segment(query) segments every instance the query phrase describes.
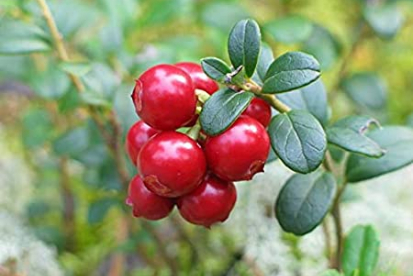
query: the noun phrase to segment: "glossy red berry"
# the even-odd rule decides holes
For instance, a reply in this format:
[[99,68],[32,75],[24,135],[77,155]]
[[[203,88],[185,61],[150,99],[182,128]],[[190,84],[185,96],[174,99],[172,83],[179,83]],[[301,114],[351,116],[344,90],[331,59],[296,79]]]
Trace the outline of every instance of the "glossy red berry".
[[197,99],[195,93],[195,88],[191,78],[187,73],[176,66],[162,64],[153,67],[143,73],[137,81],[133,92],[132,97],[137,113],[142,120],[153,128],[161,130],[173,130],[183,126],[191,120],[195,112]]
[[255,119],[261,123],[265,128],[269,125],[271,118],[271,108],[269,104],[264,100],[259,98],[254,98],[251,102],[247,109],[242,114],[247,115]]
[[138,121],[130,128],[127,134],[126,138],[125,147],[130,159],[135,166],[137,162],[137,157],[142,147],[151,137],[160,132],[160,131],[153,128],[146,124],[142,121]]
[[233,183],[225,181],[213,176],[207,176],[201,184],[191,193],[177,199],[177,204],[180,213],[187,221],[198,225],[202,225],[209,228],[213,224],[217,222],[222,222],[227,219],[235,204],[237,196],[235,187]]
[[219,88],[218,84],[207,76],[203,71],[201,66],[199,64],[191,62],[182,62],[175,64],[175,65],[183,70],[189,74],[193,81],[196,89],[204,90],[205,91],[210,94],[212,94],[218,90]]
[[164,132],[156,135],[147,142],[143,147],[138,157],[138,169],[143,177],[143,180],[148,189],[161,196],[170,197],[177,197],[190,192],[196,188],[202,180],[206,171],[206,161],[203,150],[195,141],[183,133],[172,132]]
[[126,204],[133,206],[133,215],[136,217],[142,217],[151,220],[156,220],[161,219],[165,217],[170,213],[174,206],[174,200],[167,198],[159,196],[147,189],[142,180],[140,176],[136,175],[131,181],[129,185],[128,198],[127,196]]
[[270,144],[268,135],[264,127],[256,120],[248,116],[242,115],[235,122],[228,130],[217,136],[207,138],[204,148],[208,164],[213,173],[222,179],[232,181],[250,180],[257,173],[262,171],[269,152]]

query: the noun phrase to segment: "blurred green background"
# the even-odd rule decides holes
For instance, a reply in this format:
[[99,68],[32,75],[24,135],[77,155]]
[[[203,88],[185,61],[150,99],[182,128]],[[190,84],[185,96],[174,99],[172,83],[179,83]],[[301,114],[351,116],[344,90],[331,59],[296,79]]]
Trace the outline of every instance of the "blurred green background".
[[[13,0],[0,0],[0,258],[0,275],[173,275],[174,271],[180,275],[316,275],[323,263],[316,263],[314,273],[303,268],[311,265],[289,265],[303,259],[297,238],[282,235],[276,222],[262,232],[276,235],[279,248],[289,253],[284,258],[271,258],[271,251],[256,252],[248,246],[248,239],[235,233],[235,228],[250,229],[243,234],[254,236],[254,216],[266,219],[273,215],[263,199],[256,214],[241,215],[250,207],[249,188],[240,182],[240,199],[233,220],[226,225],[216,226],[209,230],[186,224],[174,210],[173,217],[155,223],[134,219],[124,201],[126,190],[116,169],[119,161],[107,148],[100,128],[115,132],[110,122],[111,114],[115,114],[123,130],[115,141],[121,150],[125,132],[137,119],[130,97],[135,78],[147,68],[156,64],[183,61],[198,61],[204,56],[216,56],[227,61],[226,42],[229,31],[238,20],[250,17],[256,19],[261,26],[264,39],[278,55],[290,50],[301,50],[315,55],[323,65],[322,78],[328,90],[333,119],[352,113],[366,113],[378,117],[383,124],[413,124],[413,1],[311,0],[261,0],[225,1],[189,0],[57,0],[48,2],[69,53],[71,62],[60,62],[37,1]],[[256,179],[258,190],[260,181],[280,183],[289,172],[276,166],[275,173]],[[68,76],[68,72],[79,76],[86,88],[80,97]],[[391,264],[391,273],[378,275],[411,275],[411,266],[405,267]],[[126,160],[129,177],[135,173],[135,168]],[[90,117],[91,109],[95,112],[101,125]],[[257,237],[256,241],[266,244],[272,241]],[[412,180],[412,171],[404,172]]]

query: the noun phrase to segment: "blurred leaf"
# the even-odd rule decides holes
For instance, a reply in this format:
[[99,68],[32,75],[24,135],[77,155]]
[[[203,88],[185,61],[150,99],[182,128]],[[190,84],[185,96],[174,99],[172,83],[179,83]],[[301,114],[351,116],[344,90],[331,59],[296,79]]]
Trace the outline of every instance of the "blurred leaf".
[[141,26],[145,26],[158,25],[162,23],[165,23],[171,20],[179,13],[181,8],[182,8],[177,1],[165,0],[151,0],[149,5],[147,5],[147,8],[139,18]]
[[330,173],[317,171],[313,173],[304,175],[298,174],[293,175],[285,184],[279,194],[275,206],[276,217],[284,231],[293,233],[296,235],[303,235],[311,232],[314,228],[320,224],[327,213],[333,201],[336,189],[336,182],[334,176]]
[[262,91],[270,94],[287,92],[307,85],[318,79],[320,75],[320,70],[318,62],[314,57],[301,52],[289,52],[277,58],[270,66],[266,74],[264,84]]
[[267,159],[266,162],[266,164],[270,163],[277,160],[278,158],[275,153],[273,149],[271,148]]
[[213,2],[205,7],[202,14],[202,18],[206,24],[219,29],[224,32],[227,33],[235,23],[249,16],[249,13],[237,3],[227,3],[223,1],[221,2]]
[[110,209],[112,207],[118,204],[118,203],[115,199],[111,198],[103,198],[91,203],[89,206],[88,213],[88,221],[90,224],[94,224],[101,223]]
[[225,82],[226,78],[226,74],[231,73],[231,69],[229,67],[225,62],[220,59],[213,57],[206,57],[201,60],[201,64],[202,68],[206,75],[207,75],[212,79],[222,83],[223,82]]
[[100,42],[100,46],[104,51],[105,53],[109,52],[110,53],[119,51],[123,46],[124,37],[123,31],[119,23],[115,21],[109,21],[105,26],[101,28],[99,34]]
[[307,111],[297,110],[293,110],[289,112],[276,115],[272,120],[268,128],[268,132],[270,137],[272,147],[277,155],[286,166],[296,172],[303,173],[308,173],[317,169],[323,160],[327,145],[326,137],[323,128],[316,118]]
[[0,21],[0,54],[26,54],[36,52],[40,52],[49,51],[51,48],[48,42],[48,35],[41,29],[36,25],[19,21],[14,21],[2,19]]
[[379,146],[386,151],[385,155],[377,159],[369,158],[364,156],[353,154],[348,158],[346,169],[346,177],[349,182],[357,182],[373,178],[399,169],[412,163],[413,161],[413,151],[411,150],[413,147],[413,129],[407,127],[397,126],[388,126],[380,129],[376,129],[368,133],[367,136],[379,144]]
[[89,139],[90,137],[87,128],[83,126],[79,126],[66,132],[57,138],[53,143],[53,148],[56,154],[61,155],[65,155],[73,157],[82,152],[86,150],[89,144]]
[[253,94],[249,92],[245,92],[239,93],[227,88],[223,88],[215,93],[208,99],[204,105],[200,115],[200,121],[202,128],[207,135],[214,136],[223,132],[231,126],[234,122],[242,113],[246,109],[253,98]]
[[381,110],[386,107],[387,95],[387,89],[385,84],[383,80],[377,74],[370,72],[363,72],[361,73],[356,73],[349,76],[344,79],[341,84],[342,87],[348,96],[358,105],[363,108],[366,108],[372,110]]
[[260,54],[258,58],[258,61],[256,71],[254,77],[253,75],[253,79],[259,83],[261,85],[263,84],[265,77],[267,71],[271,64],[274,60],[273,52],[269,45],[262,43],[261,46]]
[[49,203],[44,201],[38,200],[29,203],[26,209],[27,217],[32,220],[37,218],[37,217],[46,215],[51,209],[51,207]]
[[403,20],[403,16],[396,3],[385,3],[383,4],[369,4],[365,6],[364,12],[364,16],[367,22],[376,33],[381,37],[389,39],[395,36],[400,28],[402,27]]
[[322,125],[326,125],[329,119],[328,103],[327,98],[327,93],[324,85],[320,78],[314,82],[309,85],[297,90],[290,91],[290,92],[277,95],[280,100],[291,108],[298,110],[304,110],[308,111],[312,114],[319,120]]
[[50,115],[46,110],[40,109],[30,109],[26,111],[22,120],[22,134],[23,144],[29,149],[33,149],[42,146],[51,139],[53,132],[53,124],[52,119]]
[[35,235],[38,238],[46,243],[54,246],[61,250],[64,246],[65,240],[64,234],[56,227],[52,226],[40,225],[32,228]]
[[84,63],[70,62],[63,62],[59,64],[59,68],[65,72],[68,73],[72,74],[76,76],[82,76],[88,73],[92,69],[90,64],[85,62]]
[[379,246],[380,242],[377,234],[375,230],[372,226],[366,226],[358,225],[352,228],[352,229],[346,238],[344,244],[344,248],[342,258],[342,265],[345,276],[351,276],[355,275],[354,273],[359,276],[369,276],[373,275],[373,271],[377,263],[379,254]]
[[294,15],[290,16],[284,17],[283,18],[271,21],[264,26],[264,30],[265,30],[277,41],[288,44],[299,43],[304,41],[310,36],[313,29],[313,24],[307,19],[301,16]]
[[326,29],[318,25],[314,25],[313,30],[311,34],[307,40],[303,43],[302,51],[310,54],[315,56],[315,57],[320,63],[321,69],[328,69],[332,67],[339,56],[341,52],[341,47],[339,43],[335,37]]
[[360,116],[352,115],[354,116],[349,116],[342,119],[333,124],[332,126],[328,127],[326,131],[328,142],[345,150],[354,153],[365,155],[371,157],[381,157],[385,152],[375,141],[365,136],[365,133],[372,124],[379,126],[379,124],[376,120],[366,116]]
[[109,15],[110,21],[115,22],[119,22],[122,27],[128,27],[138,15],[138,8],[139,8],[138,4],[139,2],[135,0],[120,0],[116,1],[108,0],[98,0],[103,5],[105,12]]
[[235,69],[242,65],[244,66],[245,73],[247,77],[251,77],[254,73],[258,60],[260,50],[261,36],[260,29],[256,21],[249,19],[239,21],[235,26],[234,26],[229,35],[228,44],[228,52],[231,62]]
[[336,270],[330,269],[326,271],[319,275],[322,276],[341,276],[343,275]]
[[126,83],[121,86],[116,90],[114,102],[114,108],[122,125],[124,131],[128,130],[139,118],[136,113],[134,105],[130,98],[132,87]]
[[[92,70],[82,77],[87,89],[91,95],[95,95],[98,102],[102,101],[99,99],[108,99],[106,100],[112,99],[113,96],[120,83],[120,79],[112,69],[107,65],[100,63],[96,63],[92,65]],[[93,101],[93,99],[90,99],[91,104]],[[90,96],[86,96],[87,99]]]
[[86,104],[94,106],[105,106],[109,107],[110,105],[110,103],[107,98],[103,95],[94,91],[88,90],[81,92],[80,97],[81,101],[85,103]]
[[79,106],[80,102],[80,100],[78,92],[74,89],[69,89],[58,101],[58,107],[60,112],[63,113],[69,112],[75,109]]
[[42,73],[38,73],[32,76],[31,75],[31,80],[34,91],[39,96],[47,99],[51,99],[55,100],[63,96],[69,90],[70,86],[70,82],[67,74],[55,68],[50,67],[48,70]]

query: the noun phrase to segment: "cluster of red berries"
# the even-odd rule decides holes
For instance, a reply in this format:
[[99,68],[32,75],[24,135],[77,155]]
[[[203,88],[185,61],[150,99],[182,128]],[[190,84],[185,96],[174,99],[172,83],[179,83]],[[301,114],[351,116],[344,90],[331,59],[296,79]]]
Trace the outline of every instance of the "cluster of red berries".
[[271,107],[263,100],[256,98],[232,126],[220,135],[210,137],[201,132],[197,140],[176,130],[180,128],[193,126],[198,118],[196,111],[198,102],[195,90],[199,89],[211,95],[219,89],[218,85],[204,74],[200,65],[188,62],[184,62],[173,65],[162,64],[152,67],[142,74],[136,82],[132,97],[137,113],[141,119],[131,127],[127,135],[126,148],[130,158],[137,167],[139,174],[133,178],[130,184],[127,203],[132,206],[134,216],[154,220],[166,217],[176,204],[182,217],[191,223],[208,227],[214,223],[225,221],[233,208],[237,197],[233,181],[249,180],[258,172],[262,171],[269,152],[269,138],[265,129],[268,125],[271,117]]

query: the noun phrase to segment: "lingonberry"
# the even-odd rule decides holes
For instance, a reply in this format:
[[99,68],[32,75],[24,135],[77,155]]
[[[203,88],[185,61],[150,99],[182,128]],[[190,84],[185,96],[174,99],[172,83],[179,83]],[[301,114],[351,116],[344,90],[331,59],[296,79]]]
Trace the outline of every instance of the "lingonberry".
[[242,115],[235,122],[228,130],[217,136],[207,138],[205,145],[205,152],[209,166],[213,173],[222,179],[232,181],[250,180],[258,172],[262,172],[264,165],[269,153],[270,144],[268,135],[264,127],[256,120],[248,116]]
[[133,210],[133,215],[136,217],[143,217],[150,220],[156,220],[161,219],[165,217],[170,213],[174,206],[174,200],[172,199],[159,196],[147,189],[142,180],[140,176],[136,175],[131,181],[129,185],[128,197],[127,198],[126,203],[132,206]]
[[242,114],[247,115],[255,119],[261,123],[265,128],[269,125],[271,118],[271,108],[269,104],[264,100],[259,98],[254,98],[251,102],[247,109]]
[[200,185],[192,192],[177,199],[177,205],[180,213],[187,221],[198,225],[202,225],[209,228],[213,224],[217,222],[222,222],[227,219],[235,204],[237,196],[235,187],[233,183],[225,181],[211,175],[206,177]]
[[181,62],[174,65],[180,68],[189,74],[193,81],[196,89],[199,89],[205,91],[210,94],[212,94],[218,90],[219,88],[218,84],[207,76],[203,71],[201,66],[199,64],[191,62]]
[[154,136],[143,146],[137,160],[138,169],[143,177],[143,180],[148,189],[161,196],[170,197],[177,197],[190,192],[202,181],[206,171],[206,161],[203,150],[193,139],[184,134],[170,131],[171,132],[163,132]]
[[142,147],[151,137],[160,132],[160,131],[153,128],[146,124],[142,121],[138,121],[130,128],[127,134],[125,145],[126,150],[130,158],[134,165],[136,165],[138,153]]
[[142,74],[136,83],[132,96],[136,111],[141,119],[153,128],[161,130],[173,130],[185,125],[192,119],[195,112],[197,99],[195,93],[195,87],[191,78],[186,72],[176,66],[163,64],[152,67]]

